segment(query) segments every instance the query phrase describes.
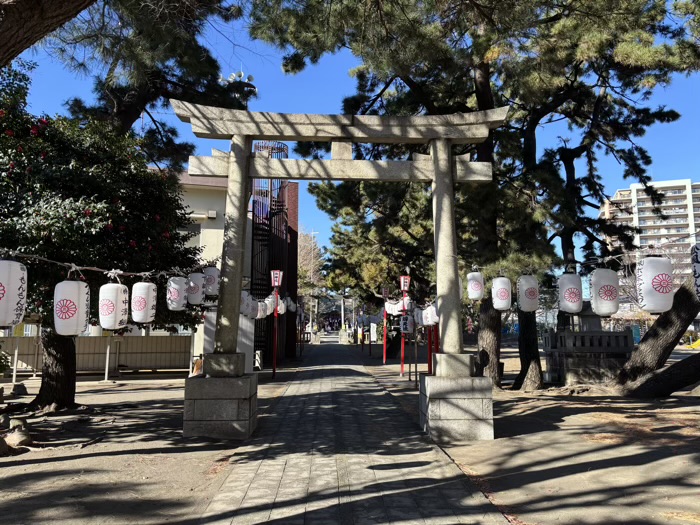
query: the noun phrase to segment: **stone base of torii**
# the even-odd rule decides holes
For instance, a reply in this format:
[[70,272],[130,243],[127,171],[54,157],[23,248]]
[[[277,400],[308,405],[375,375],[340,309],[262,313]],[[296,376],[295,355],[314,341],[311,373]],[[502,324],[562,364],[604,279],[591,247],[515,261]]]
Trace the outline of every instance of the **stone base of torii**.
[[[257,419],[257,376],[244,373],[244,355],[236,352],[248,204],[250,196],[250,180],[254,178],[339,181],[352,180],[432,183],[432,189],[439,329],[442,353],[435,356],[434,375],[422,375],[420,383],[421,424],[434,440],[445,443],[457,443],[480,439],[493,439],[492,384],[488,378],[473,377],[473,356],[463,354],[460,283],[457,262],[454,205],[454,183],[475,183],[491,180],[491,164],[472,162],[468,157],[451,155],[452,145],[484,142],[491,130],[504,123],[508,108],[463,114],[431,116],[397,117],[259,113],[203,106],[172,100],[172,104],[179,119],[190,123],[197,137],[230,140],[230,153],[215,151],[211,157],[189,157],[190,176],[227,176],[226,215],[214,354],[205,355],[203,375],[186,380],[185,398],[184,435],[231,439],[246,439],[255,430]],[[332,143],[330,160],[295,160],[255,157],[251,147],[254,140],[307,141],[328,141]],[[415,155],[412,161],[367,161],[352,159],[352,143],[430,144],[430,155]]]

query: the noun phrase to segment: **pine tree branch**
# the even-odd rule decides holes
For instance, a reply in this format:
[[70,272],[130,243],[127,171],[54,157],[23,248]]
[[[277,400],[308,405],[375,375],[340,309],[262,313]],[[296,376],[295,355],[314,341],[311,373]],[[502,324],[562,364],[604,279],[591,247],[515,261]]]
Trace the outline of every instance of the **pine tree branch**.
[[427,113],[433,115],[439,114],[438,110],[432,101],[431,97],[427,93],[423,87],[407,75],[402,75],[398,77],[409,87],[411,91],[425,108]]
[[368,103],[362,110],[359,114],[364,115],[375,105],[378,100],[380,100],[386,91],[397,78],[397,76],[392,76],[385,84],[382,88]]

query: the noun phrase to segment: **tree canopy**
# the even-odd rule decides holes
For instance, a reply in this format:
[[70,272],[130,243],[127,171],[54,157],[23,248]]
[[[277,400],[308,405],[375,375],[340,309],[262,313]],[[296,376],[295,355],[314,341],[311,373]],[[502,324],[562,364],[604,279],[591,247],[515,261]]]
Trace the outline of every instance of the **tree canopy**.
[[[184,272],[199,266],[199,249],[188,246],[190,219],[182,201],[178,173],[150,168],[138,141],[129,134],[117,133],[107,123],[96,121],[81,122],[63,117],[35,116],[27,112],[26,103],[29,80],[26,70],[7,68],[0,71],[0,190],[4,197],[0,206],[0,247],[6,249],[65,263],[131,272],[155,272],[149,278],[158,284],[158,307],[156,313],[156,327],[171,324],[195,325],[201,318],[200,311],[171,312],[166,308],[165,293],[167,275],[158,273],[178,268]],[[29,274],[28,312],[38,314],[44,327],[53,325],[53,287],[66,278],[83,279],[91,286],[92,320],[96,319],[99,286],[108,282],[107,276],[91,271],[69,275],[64,267],[30,259],[26,261]],[[138,278],[129,278],[122,281],[128,285]]]
[[[536,1],[438,2],[394,1],[371,3],[288,2],[280,0],[253,1],[250,11],[251,35],[277,45],[286,53],[283,65],[291,73],[319,60],[322,55],[346,48],[365,62],[363,77],[358,76],[358,92],[344,109],[350,113],[375,112],[394,115],[469,112],[508,104],[512,108],[508,126],[494,131],[486,142],[462,153],[470,153],[473,159],[494,164],[494,181],[479,188],[464,188],[458,201],[460,234],[466,242],[460,246],[460,256],[494,271],[519,255],[540,254],[551,259],[550,242],[558,238],[564,262],[570,265],[581,261],[574,250],[578,242],[586,258],[611,255],[616,250],[632,248],[633,231],[589,215],[587,209],[599,207],[607,197],[597,166],[601,156],[610,155],[619,162],[624,176],[648,184],[651,159],[637,141],[651,125],[674,121],[679,115],[666,107],[653,107],[648,102],[655,88],[670,84],[674,73],[694,72],[699,65],[695,3],[657,0],[592,0],[585,2]],[[346,188],[314,188],[322,208],[348,211],[345,228],[336,228],[332,252],[336,257],[371,242],[377,250],[364,259],[372,262],[383,254],[396,264],[395,255],[389,254],[390,231],[402,230],[409,240],[407,224],[418,225],[423,212],[408,217],[397,212],[386,215],[394,230],[381,224],[384,214],[371,209],[373,190],[366,184]],[[479,346],[489,364],[489,373],[496,381],[500,322],[487,299],[483,303]],[[544,128],[557,129],[557,142],[542,143]],[[389,148],[371,154],[392,158],[409,153]],[[612,234],[620,239],[620,246],[610,246],[606,239]],[[535,324],[533,316],[521,320],[521,326]],[[536,339],[525,338],[522,344],[536,345]],[[410,246],[402,244],[398,251],[410,253]],[[397,200],[412,198],[402,190]],[[359,149],[356,156],[368,155]]]

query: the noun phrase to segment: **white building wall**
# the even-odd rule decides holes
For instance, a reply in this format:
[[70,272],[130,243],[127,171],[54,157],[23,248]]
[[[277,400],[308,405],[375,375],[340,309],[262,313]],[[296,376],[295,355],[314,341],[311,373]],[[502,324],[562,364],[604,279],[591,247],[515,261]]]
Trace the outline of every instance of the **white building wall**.
[[[666,181],[652,182],[651,185],[664,194],[660,208],[668,215],[668,219],[662,219],[652,214],[649,197],[645,194],[643,184],[635,183],[630,186],[631,200],[626,202],[622,197],[626,190],[618,190],[612,203],[629,203],[629,210],[632,215],[631,225],[640,228],[640,233],[635,235],[635,243],[643,249],[653,245],[656,249],[655,253],[667,253],[674,261],[674,272],[679,278],[690,273],[690,249],[698,240],[695,234],[696,222],[700,225],[700,182],[694,186],[690,178]],[[696,219],[695,206],[698,210]]]
[[[222,254],[223,244],[223,233],[225,217],[225,201],[226,189],[225,185],[209,186],[200,186],[183,181],[183,195],[184,203],[188,207],[192,217],[200,227],[199,235],[193,238],[190,242],[202,248],[202,259],[207,260],[220,259]],[[194,335],[194,345],[193,352],[196,357],[213,351],[215,323],[215,310],[206,315],[205,320]],[[253,342],[255,322],[241,315],[239,323],[238,351],[246,354],[246,373],[252,373],[254,362]],[[247,226],[245,254],[246,258],[243,274],[244,283],[250,280],[252,247],[252,221],[249,216]],[[219,260],[217,266],[222,267]]]

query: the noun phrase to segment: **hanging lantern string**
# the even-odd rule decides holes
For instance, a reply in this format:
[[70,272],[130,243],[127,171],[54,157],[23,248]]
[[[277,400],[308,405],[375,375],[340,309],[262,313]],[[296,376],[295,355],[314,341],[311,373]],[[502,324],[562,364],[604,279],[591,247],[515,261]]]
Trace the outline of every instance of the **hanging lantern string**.
[[140,277],[147,278],[154,274],[158,277],[179,276],[186,276],[187,272],[178,267],[169,270],[157,272],[153,270],[145,272],[128,272],[117,269],[109,270],[97,267],[89,266],[80,266],[73,263],[67,263],[46,258],[41,256],[30,254],[24,254],[18,251],[5,248],[0,248],[0,252],[9,256],[22,259],[30,260],[52,264],[63,267],[68,269],[68,278],[74,273],[79,273],[82,278],[83,276],[82,271],[90,271],[105,274],[109,278],[119,280],[119,276],[128,277]]
[[118,275],[122,275],[122,271],[115,269],[105,272],[105,273],[109,279],[116,279],[119,284],[121,284],[121,282]]

